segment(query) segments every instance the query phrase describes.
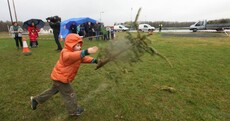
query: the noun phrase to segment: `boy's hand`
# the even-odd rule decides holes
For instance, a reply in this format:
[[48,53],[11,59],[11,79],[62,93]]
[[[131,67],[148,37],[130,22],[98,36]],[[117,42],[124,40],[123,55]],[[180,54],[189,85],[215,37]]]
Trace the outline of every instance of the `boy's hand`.
[[98,51],[98,47],[96,46],[88,48],[88,52],[89,54],[93,54],[97,52]]

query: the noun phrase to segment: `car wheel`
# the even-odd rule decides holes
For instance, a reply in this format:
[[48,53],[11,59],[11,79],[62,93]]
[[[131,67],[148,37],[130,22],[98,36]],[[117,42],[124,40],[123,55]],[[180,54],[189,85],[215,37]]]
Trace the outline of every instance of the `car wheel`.
[[197,29],[193,29],[193,32],[197,32]]

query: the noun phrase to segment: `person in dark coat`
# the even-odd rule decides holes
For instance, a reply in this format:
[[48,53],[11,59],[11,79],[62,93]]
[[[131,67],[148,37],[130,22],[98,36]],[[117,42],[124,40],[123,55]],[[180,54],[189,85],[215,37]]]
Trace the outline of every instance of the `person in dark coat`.
[[98,22],[96,22],[95,26],[94,24],[94,29],[96,37],[96,40],[100,40],[99,39],[101,28],[101,24]]
[[73,22],[70,27],[69,31],[71,32],[69,33],[75,33],[76,35],[77,31],[77,27],[75,23]]
[[88,22],[85,26],[86,37],[89,37],[89,40],[93,40],[92,39],[91,35],[92,37],[94,32],[93,24],[92,26],[91,22]]
[[57,49],[55,50],[60,51],[62,50],[62,47],[60,43],[59,38],[60,28],[61,18],[57,16],[53,16],[55,17],[51,17],[51,19],[47,19],[47,21],[52,29],[53,29],[53,33],[55,41],[55,42],[57,45]]

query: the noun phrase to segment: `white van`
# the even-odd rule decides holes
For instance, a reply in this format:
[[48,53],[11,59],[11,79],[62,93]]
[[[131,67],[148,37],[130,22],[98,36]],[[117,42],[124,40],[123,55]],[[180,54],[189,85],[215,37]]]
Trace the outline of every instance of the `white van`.
[[138,29],[140,31],[147,32],[151,32],[155,30],[155,27],[150,26],[152,25],[146,24],[139,24]]
[[123,25],[115,25],[114,28],[115,31],[126,31],[130,29],[128,28]]

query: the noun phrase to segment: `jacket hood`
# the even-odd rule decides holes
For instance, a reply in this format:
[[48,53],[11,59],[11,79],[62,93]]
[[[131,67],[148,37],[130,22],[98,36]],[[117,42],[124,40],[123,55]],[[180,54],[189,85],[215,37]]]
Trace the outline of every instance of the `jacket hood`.
[[[82,38],[77,34],[70,33],[72,34],[68,34],[65,40],[64,48],[69,50],[72,51],[73,51],[73,47],[78,43],[83,43]],[[81,45],[82,47],[82,44]]]

